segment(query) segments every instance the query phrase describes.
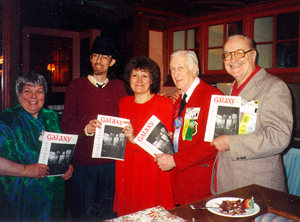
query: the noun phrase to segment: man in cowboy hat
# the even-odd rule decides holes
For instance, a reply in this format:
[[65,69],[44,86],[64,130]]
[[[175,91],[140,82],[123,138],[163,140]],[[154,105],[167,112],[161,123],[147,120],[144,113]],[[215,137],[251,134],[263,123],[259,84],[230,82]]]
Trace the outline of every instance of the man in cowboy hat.
[[75,169],[69,188],[69,192],[71,209],[71,216],[77,219],[92,220],[96,218],[101,220],[114,217],[113,210],[113,206],[115,171],[115,165],[113,160],[97,158],[92,158],[92,152],[95,129],[99,123],[96,118],[98,114],[114,116],[118,116],[118,105],[121,98],[126,95],[125,85],[120,79],[109,79],[111,67],[115,65],[119,54],[114,42],[108,38],[98,36],[94,41],[91,49],[90,60],[93,71],[94,72],[86,76],[73,80],[69,85],[65,97],[64,111],[62,118],[61,127],[64,133],[71,133],[80,135],[72,161]]

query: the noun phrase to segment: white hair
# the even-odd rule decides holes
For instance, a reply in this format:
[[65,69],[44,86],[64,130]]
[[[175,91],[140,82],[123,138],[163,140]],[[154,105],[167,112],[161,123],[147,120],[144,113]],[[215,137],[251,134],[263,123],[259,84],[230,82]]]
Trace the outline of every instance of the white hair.
[[188,50],[177,50],[173,52],[170,57],[172,59],[174,57],[181,55],[187,55],[187,64],[188,68],[192,71],[193,70],[195,65],[197,65],[198,67],[198,68],[196,71],[198,76],[199,74],[199,65],[197,56],[194,51]]

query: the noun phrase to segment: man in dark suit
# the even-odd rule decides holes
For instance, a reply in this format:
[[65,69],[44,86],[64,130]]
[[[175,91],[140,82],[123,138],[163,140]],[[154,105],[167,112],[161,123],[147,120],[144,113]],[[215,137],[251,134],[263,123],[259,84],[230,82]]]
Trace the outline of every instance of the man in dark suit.
[[[256,63],[257,51],[256,52],[254,41],[248,37],[240,35],[234,35],[229,38],[224,46],[223,60],[226,71],[235,79],[230,89],[229,95],[242,97],[243,100],[252,101],[256,108],[246,114],[252,119],[248,122],[244,119],[242,123],[248,127],[248,132],[242,135],[222,135],[216,138],[212,141],[212,145],[219,151],[217,159],[217,192],[220,193],[248,185],[252,184],[256,184],[282,191],[286,191],[285,177],[281,154],[288,145],[291,137],[293,123],[292,106],[292,101],[289,89],[285,83],[278,78],[266,72],[264,68],[259,67]],[[250,122],[252,122],[252,129],[249,130]]]

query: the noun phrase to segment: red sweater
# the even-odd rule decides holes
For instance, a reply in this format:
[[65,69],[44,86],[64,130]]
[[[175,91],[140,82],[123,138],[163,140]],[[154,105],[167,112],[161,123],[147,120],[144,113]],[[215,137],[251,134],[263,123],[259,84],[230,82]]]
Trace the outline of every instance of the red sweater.
[[92,150],[94,138],[93,136],[85,136],[84,129],[90,120],[96,119],[98,114],[118,116],[119,110],[119,102],[121,98],[127,95],[124,83],[120,80],[110,80],[104,88],[97,88],[89,81],[87,77],[82,77],[72,81],[69,85],[66,93],[64,106],[64,110],[61,123],[61,128],[64,133],[70,133],[79,135],[78,141],[72,161],[73,165],[95,165],[113,162],[112,160],[97,158],[92,158]]
[[[220,95],[222,94],[217,88],[213,87],[201,80],[199,84],[195,89],[188,101],[181,115],[184,120],[184,118],[187,107],[200,107],[200,111],[199,116],[194,127],[194,134],[191,141],[186,140],[182,140],[182,126],[181,129],[179,139],[178,152],[173,155],[176,166],[172,171],[172,186],[175,198],[175,204],[184,204],[196,201],[207,197],[211,195],[210,189],[212,168],[217,151],[214,147],[211,147],[209,142],[204,142],[204,138],[206,126],[210,103],[211,95]],[[180,97],[174,104],[174,117],[178,116],[181,99]]]

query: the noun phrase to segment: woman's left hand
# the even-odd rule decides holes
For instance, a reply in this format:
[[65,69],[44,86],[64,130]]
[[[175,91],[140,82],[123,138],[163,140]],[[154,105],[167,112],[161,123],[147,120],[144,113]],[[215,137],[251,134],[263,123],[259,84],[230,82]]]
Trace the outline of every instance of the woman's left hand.
[[25,164],[24,169],[23,177],[30,177],[39,179],[43,179],[43,178],[48,176],[49,174],[50,169],[47,165],[43,164],[36,163],[32,164],[26,165]]
[[68,170],[62,177],[64,180],[69,180],[72,176],[74,169],[74,168],[70,163]]
[[174,104],[176,100],[179,99],[180,95],[181,97],[182,91],[180,90],[176,90],[178,91],[174,92],[174,95],[173,93],[171,100],[172,98],[172,100]]

